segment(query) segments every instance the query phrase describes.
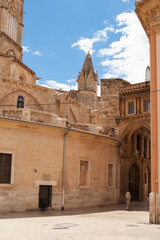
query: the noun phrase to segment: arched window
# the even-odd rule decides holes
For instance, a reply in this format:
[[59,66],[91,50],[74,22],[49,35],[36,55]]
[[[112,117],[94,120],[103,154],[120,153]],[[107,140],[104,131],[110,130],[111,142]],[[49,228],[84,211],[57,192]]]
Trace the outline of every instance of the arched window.
[[148,138],[144,137],[144,158],[147,158],[147,139]]
[[140,156],[141,156],[141,136],[138,132],[137,137],[137,155]]
[[17,101],[17,108],[24,108],[24,97],[22,96],[18,96]]

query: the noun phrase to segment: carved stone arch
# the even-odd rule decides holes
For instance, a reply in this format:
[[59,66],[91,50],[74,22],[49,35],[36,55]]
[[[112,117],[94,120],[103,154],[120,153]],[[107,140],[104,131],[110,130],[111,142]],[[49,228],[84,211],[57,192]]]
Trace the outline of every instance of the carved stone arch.
[[125,140],[125,142],[128,142],[130,139],[133,133],[141,127],[142,127],[150,123],[150,116],[143,116],[145,117],[138,118],[128,123],[128,124],[124,130],[123,131],[121,135],[121,139]]
[[73,118],[75,123],[79,122],[77,120],[77,118],[72,108],[70,106],[70,112],[72,116],[72,118]]
[[23,89],[19,88],[16,89],[11,91],[9,91],[4,94],[3,95],[0,100],[0,102],[1,104],[4,100],[6,98],[10,95],[13,94],[17,92],[18,94],[19,90],[21,92],[23,92],[28,95],[33,99],[34,99],[37,104],[37,108],[38,106],[40,111],[44,111],[43,106],[41,106],[41,105],[37,99],[34,95],[35,94],[33,94],[28,91],[24,91]]
[[6,56],[11,57],[16,57],[15,53],[13,49],[10,49],[6,51]]

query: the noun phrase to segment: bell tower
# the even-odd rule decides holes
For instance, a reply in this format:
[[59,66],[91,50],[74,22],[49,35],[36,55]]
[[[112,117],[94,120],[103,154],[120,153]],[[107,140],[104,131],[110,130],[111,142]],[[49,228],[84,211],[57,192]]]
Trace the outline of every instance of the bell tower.
[[98,82],[98,78],[97,73],[94,72],[91,56],[88,51],[82,70],[80,72],[77,80],[78,84],[78,92],[77,96],[78,100],[79,101],[85,105],[87,105],[91,107],[92,109],[96,109],[97,90]]
[[22,60],[22,45],[23,25],[23,8],[24,0],[0,0],[0,54],[12,56],[20,60]]

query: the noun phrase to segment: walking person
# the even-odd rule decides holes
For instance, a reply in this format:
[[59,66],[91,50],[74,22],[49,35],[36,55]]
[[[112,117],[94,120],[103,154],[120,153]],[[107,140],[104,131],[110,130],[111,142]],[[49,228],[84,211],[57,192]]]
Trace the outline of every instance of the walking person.
[[126,195],[126,210],[130,210],[130,206],[131,198],[130,192],[127,192]]

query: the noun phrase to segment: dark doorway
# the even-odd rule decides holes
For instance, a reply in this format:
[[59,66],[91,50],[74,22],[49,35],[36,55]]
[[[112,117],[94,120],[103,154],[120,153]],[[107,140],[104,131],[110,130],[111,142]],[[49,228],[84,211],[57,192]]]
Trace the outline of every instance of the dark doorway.
[[52,186],[48,186],[43,185],[39,186],[39,208],[43,209],[51,207],[52,190]]
[[136,164],[134,164],[130,167],[129,174],[129,190],[131,195],[131,199],[135,201],[138,201],[139,199],[139,172],[138,168]]

